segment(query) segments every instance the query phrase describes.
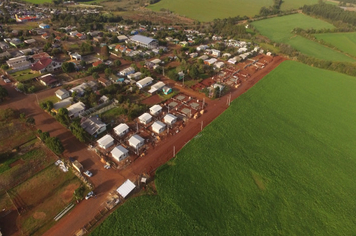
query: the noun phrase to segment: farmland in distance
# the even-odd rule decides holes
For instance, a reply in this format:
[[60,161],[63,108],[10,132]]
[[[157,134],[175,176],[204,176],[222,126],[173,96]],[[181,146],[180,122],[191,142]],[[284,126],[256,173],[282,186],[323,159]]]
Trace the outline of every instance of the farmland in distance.
[[315,37],[320,40],[322,40],[334,46],[340,50],[356,57],[356,33],[354,32],[350,32],[346,33],[331,33],[319,34],[315,34]]
[[309,29],[332,29],[336,27],[328,23],[321,20],[310,17],[303,14],[294,14],[292,15],[272,18],[264,20],[258,21],[252,23],[255,28],[263,35],[275,42],[289,44],[295,49],[306,55],[314,57],[320,59],[334,61],[340,61],[353,62],[356,60],[341,52],[336,51],[331,48],[329,48],[318,43],[294,34],[291,31],[296,28]]
[[152,196],[147,195],[131,199],[118,209],[90,235],[143,235],[240,235],[350,235],[354,233],[354,211],[352,207],[356,202],[354,195],[356,188],[353,181],[356,177],[356,113],[354,106],[356,99],[356,80],[352,77],[311,67],[292,61],[285,61],[246,93],[233,102],[230,108],[209,125],[180,151],[177,156],[157,171],[155,183],[159,194]]

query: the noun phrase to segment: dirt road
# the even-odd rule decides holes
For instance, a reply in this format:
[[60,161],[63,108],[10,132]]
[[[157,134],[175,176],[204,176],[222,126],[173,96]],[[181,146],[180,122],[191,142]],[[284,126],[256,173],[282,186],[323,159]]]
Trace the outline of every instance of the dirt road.
[[[206,99],[206,113],[197,119],[188,121],[185,128],[181,132],[158,143],[154,150],[150,150],[146,156],[138,158],[125,169],[119,171],[111,170],[105,170],[102,164],[92,151],[88,151],[86,146],[75,139],[75,137],[53,118],[49,115],[40,109],[37,103],[36,95],[24,95],[17,93],[11,86],[5,85],[10,94],[11,100],[4,105],[0,105],[0,109],[7,107],[15,108],[35,118],[37,128],[45,131],[49,131],[51,136],[58,136],[66,147],[65,157],[74,156],[82,163],[85,169],[89,169],[95,174],[92,178],[94,184],[97,197],[79,203],[75,208],[43,235],[57,236],[72,235],[92,219],[102,207],[108,193],[122,184],[127,179],[135,180],[139,174],[152,172],[173,157],[173,146],[177,152],[191,139],[200,132],[202,122],[205,127],[225,110],[227,109],[227,96],[220,99],[212,100]],[[277,66],[286,59],[280,57],[275,57],[273,61],[264,68],[253,75],[237,89],[231,91],[231,100],[235,99],[250,88]],[[53,94],[56,89],[52,89],[38,93],[37,96],[39,100]],[[188,94],[197,97],[201,96],[189,89],[177,87],[181,91]]]

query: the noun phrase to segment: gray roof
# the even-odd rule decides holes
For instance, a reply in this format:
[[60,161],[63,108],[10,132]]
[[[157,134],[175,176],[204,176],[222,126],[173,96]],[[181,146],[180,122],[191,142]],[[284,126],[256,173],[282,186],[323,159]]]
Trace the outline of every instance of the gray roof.
[[155,39],[140,35],[133,35],[135,36],[131,37],[131,40],[137,41],[145,44],[149,44],[154,41],[156,41]]
[[81,127],[87,132],[91,135],[95,134],[101,127],[106,126],[106,124],[101,121],[98,117],[92,117],[85,120],[85,121],[81,123]]
[[55,93],[60,96],[65,95],[63,94],[69,93],[66,89],[62,88],[58,90],[55,92]]

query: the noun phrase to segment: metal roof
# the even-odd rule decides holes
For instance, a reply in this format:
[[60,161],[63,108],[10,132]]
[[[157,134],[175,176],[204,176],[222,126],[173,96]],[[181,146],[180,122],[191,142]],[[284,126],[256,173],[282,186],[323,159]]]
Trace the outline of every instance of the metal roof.
[[154,41],[156,41],[155,39],[140,35],[133,35],[135,36],[131,37],[131,40],[139,42],[144,44],[148,44],[147,45]]
[[167,123],[173,123],[171,122],[177,119],[177,117],[171,114],[167,114],[164,118],[164,121]]
[[119,145],[120,146],[116,146],[111,152],[112,156],[117,159],[119,160],[121,156],[127,154],[129,151],[125,148],[123,146]]
[[133,135],[128,141],[130,145],[130,146],[137,147],[138,144],[144,141],[144,139],[138,135]]
[[131,192],[136,188],[135,184],[128,179],[116,190],[124,199],[130,192]]
[[114,141],[114,139],[108,134],[106,135],[97,141],[97,142],[99,145],[100,146],[104,147]]
[[114,128],[115,133],[119,134],[123,133],[130,128],[129,127],[127,124],[123,123],[122,123],[120,124]]
[[160,112],[162,109],[163,108],[159,105],[158,104],[154,105],[149,109],[152,115],[153,112],[154,113]]
[[152,126],[152,130],[157,133],[159,133],[159,132],[161,128],[165,128],[166,126],[165,124],[160,121],[157,121],[153,123]]
[[140,121],[145,123],[153,117],[148,113],[145,113],[143,114],[139,117],[138,118]]

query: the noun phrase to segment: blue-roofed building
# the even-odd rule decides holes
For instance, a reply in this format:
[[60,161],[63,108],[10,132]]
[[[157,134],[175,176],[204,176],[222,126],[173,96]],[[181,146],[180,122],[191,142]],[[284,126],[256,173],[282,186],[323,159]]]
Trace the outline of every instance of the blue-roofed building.
[[135,44],[135,45],[144,47],[150,49],[152,49],[158,47],[158,41],[155,39],[148,37],[140,35],[135,35],[131,37],[130,41]]
[[45,24],[43,23],[38,26],[42,29],[48,29],[51,27],[47,24]]

